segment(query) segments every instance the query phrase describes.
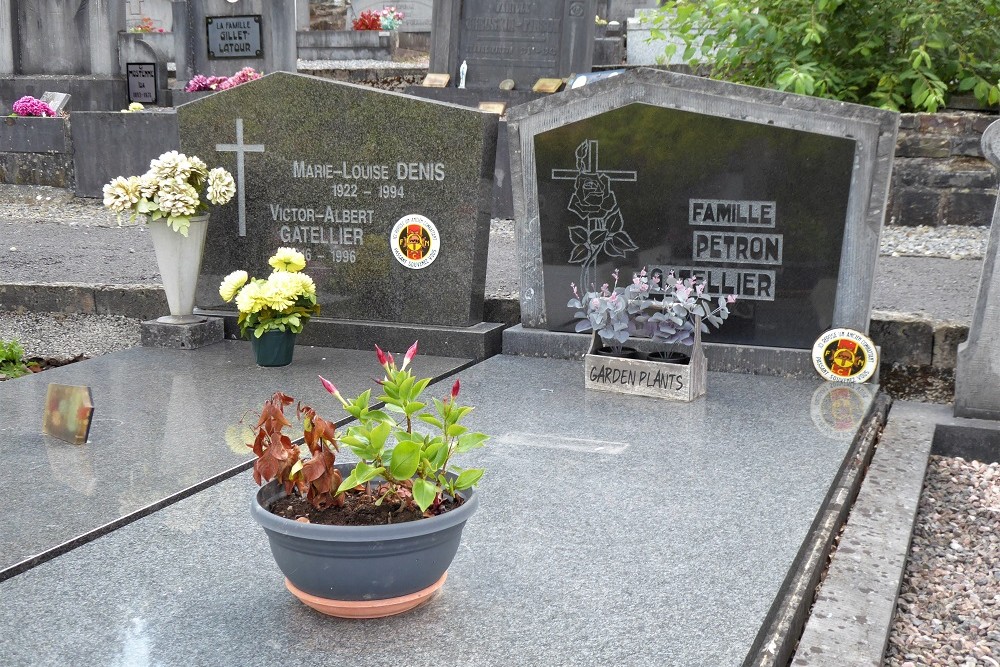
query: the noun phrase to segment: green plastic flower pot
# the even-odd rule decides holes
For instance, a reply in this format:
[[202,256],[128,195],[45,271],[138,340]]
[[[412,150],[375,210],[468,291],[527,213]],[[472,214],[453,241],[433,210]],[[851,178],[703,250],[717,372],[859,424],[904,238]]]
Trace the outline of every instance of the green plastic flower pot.
[[258,339],[251,334],[251,343],[255,356],[257,365],[264,367],[276,367],[289,365],[292,361],[296,334],[286,331],[284,332],[274,330],[264,332]]

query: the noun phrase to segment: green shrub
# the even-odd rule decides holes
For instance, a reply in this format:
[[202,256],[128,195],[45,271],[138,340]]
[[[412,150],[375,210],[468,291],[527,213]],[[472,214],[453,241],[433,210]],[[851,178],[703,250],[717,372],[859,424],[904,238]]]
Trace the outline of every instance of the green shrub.
[[[981,104],[996,106],[1000,99],[1000,0],[669,0],[656,16],[652,39],[661,39],[669,34],[682,41],[686,49],[682,57],[693,65],[707,64],[713,78],[897,110],[933,112],[944,106],[951,94],[972,92]],[[665,49],[667,57],[676,53],[679,46],[671,45]],[[699,46],[709,62],[695,60]]]
[[28,374],[29,371],[23,362],[24,350],[17,340],[12,340],[8,342],[0,339],[0,379],[15,378]]

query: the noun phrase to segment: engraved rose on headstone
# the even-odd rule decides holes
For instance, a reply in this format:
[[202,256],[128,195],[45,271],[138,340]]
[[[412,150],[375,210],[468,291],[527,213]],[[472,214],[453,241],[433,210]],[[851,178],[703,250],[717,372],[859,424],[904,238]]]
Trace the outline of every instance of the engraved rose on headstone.
[[567,208],[586,224],[572,226],[568,229],[573,248],[567,262],[582,265],[580,283],[585,289],[592,284],[593,270],[601,257],[622,257],[638,248],[624,228],[624,220],[612,187],[612,181],[636,181],[636,172],[614,171],[599,171],[598,166],[598,141],[586,140],[579,145],[575,152],[576,170],[553,170],[551,178],[559,180],[574,178],[574,189]]

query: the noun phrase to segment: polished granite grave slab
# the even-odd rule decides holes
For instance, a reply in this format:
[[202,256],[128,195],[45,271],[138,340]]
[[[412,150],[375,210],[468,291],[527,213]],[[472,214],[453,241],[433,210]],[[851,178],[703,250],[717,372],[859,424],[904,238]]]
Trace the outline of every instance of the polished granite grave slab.
[[[688,404],[584,390],[580,361],[494,357],[460,373],[463,400],[478,407],[468,418],[469,426],[494,435],[487,447],[468,456],[463,465],[486,465],[479,511],[471,518],[443,591],[427,605],[401,617],[349,622],[324,617],[299,603],[285,590],[263,533],[248,515],[255,484],[245,472],[0,584],[0,652],[10,664],[63,665],[154,664],[158,665],[343,664],[565,665],[572,664],[723,666],[741,665],[848,450],[850,441],[874,394],[872,387],[844,387],[813,381],[710,373],[708,396]],[[430,390],[446,393],[450,381]]]
[[[348,397],[371,387],[379,369],[374,352],[297,346],[292,366],[265,369],[255,365],[249,343],[228,341],[193,351],[135,348],[0,384],[0,484],[5,490],[0,496],[0,579],[26,566],[39,555],[156,504],[246,467],[253,455],[244,446],[264,400],[278,389],[305,402],[333,420],[347,415],[322,388],[316,376],[323,373]],[[88,443],[75,446],[43,434],[41,426],[48,383],[91,386],[95,410]],[[417,356],[417,371],[438,378],[470,362],[464,359]]]

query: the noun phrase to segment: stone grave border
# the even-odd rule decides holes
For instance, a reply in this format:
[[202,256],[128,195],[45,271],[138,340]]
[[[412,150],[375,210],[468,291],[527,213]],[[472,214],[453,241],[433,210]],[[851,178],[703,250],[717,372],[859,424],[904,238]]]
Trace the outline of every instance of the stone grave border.
[[[542,329],[546,325],[534,140],[538,134],[634,103],[639,103],[832,136],[845,137],[856,140],[855,161],[832,326],[868,331],[880,232],[886,210],[898,124],[898,114],[874,108],[722,82],[659,70],[643,68],[555,96],[518,106],[508,111],[508,132],[521,290],[521,326],[505,333],[505,340],[521,347],[545,346],[544,340],[552,333]],[[766,368],[780,374],[812,372],[808,350],[780,350],[750,346],[707,344],[711,370],[753,372],[753,368]],[[517,338],[541,338],[538,343],[516,343]]]

